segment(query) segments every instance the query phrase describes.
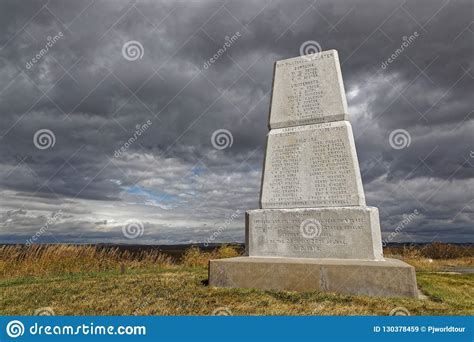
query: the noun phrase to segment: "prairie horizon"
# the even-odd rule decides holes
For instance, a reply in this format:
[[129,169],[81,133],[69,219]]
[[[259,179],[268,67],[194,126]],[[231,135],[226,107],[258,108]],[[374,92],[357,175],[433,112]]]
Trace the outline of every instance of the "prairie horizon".
[[[474,311],[474,194],[473,105],[474,81],[473,0],[291,0],[209,0],[187,1],[139,0],[0,0],[0,342],[18,337],[20,341],[55,340],[126,341],[299,341],[404,340],[457,341],[472,335]],[[229,318],[180,316],[235,316]]]

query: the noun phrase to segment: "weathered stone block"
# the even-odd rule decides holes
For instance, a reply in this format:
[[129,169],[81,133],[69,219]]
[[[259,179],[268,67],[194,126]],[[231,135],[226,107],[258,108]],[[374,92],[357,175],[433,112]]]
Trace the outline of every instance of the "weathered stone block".
[[374,207],[341,207],[337,208],[274,209],[262,209],[248,211],[246,217],[246,245],[249,256],[312,258],[383,260],[378,210]]
[[313,259],[282,258],[239,257],[219,260],[211,260],[209,264],[209,286],[236,288],[252,288],[306,292],[314,291],[333,292],[346,294],[391,297],[418,297],[415,272],[413,267],[399,260],[393,259],[382,261],[347,260]]
[[329,50],[316,54],[296,57],[275,62],[273,89],[270,113],[270,129],[277,128],[343,120],[347,120],[347,105],[337,50]]
[[365,206],[365,199],[351,125],[346,121],[340,121],[330,123],[292,127],[271,130],[268,137],[263,176],[261,198],[261,208],[287,208],[341,206]]

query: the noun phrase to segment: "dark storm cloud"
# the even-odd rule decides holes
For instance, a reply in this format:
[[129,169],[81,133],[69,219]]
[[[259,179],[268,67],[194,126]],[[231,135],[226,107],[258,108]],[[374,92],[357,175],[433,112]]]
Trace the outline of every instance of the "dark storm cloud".
[[[380,208],[383,230],[390,233],[415,208],[423,213],[399,236],[399,240],[472,241],[473,199],[468,189],[473,187],[472,99],[473,86],[472,3],[468,1],[416,1],[238,2],[130,2],[126,1],[24,2],[2,2],[0,14],[0,107],[1,119],[0,186],[2,202],[2,240],[21,240],[38,230],[43,219],[61,208],[62,216],[43,237],[49,241],[123,241],[121,227],[128,218],[144,221],[146,242],[173,242],[202,241],[231,213],[257,207],[259,186],[274,61],[299,55],[302,42],[315,40],[325,49],[338,49],[368,203]],[[210,136],[220,128],[232,131],[233,146],[220,151],[213,148]],[[33,135],[40,129],[50,129],[55,135],[55,146],[41,151],[33,145]],[[143,58],[133,62],[121,56],[124,42],[137,40],[144,46]],[[395,129],[407,130],[411,143],[399,151],[390,146],[389,135]],[[233,240],[243,238],[243,215],[219,238]],[[239,37],[217,61],[205,69],[204,64],[237,32]],[[148,119],[152,123],[118,158],[114,155]],[[415,31],[417,38],[385,68],[380,67]],[[62,35],[34,65],[26,66],[60,31]]]

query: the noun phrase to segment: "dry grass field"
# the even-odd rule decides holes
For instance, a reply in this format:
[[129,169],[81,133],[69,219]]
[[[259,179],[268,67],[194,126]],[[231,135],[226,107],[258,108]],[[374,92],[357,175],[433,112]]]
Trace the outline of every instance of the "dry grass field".
[[59,315],[201,315],[222,314],[245,315],[387,315],[396,308],[405,308],[412,315],[474,315],[474,274],[461,273],[457,270],[471,270],[474,266],[474,248],[442,244],[433,244],[422,247],[387,248],[384,255],[400,258],[416,267],[418,284],[427,299],[389,298],[376,298],[312,292],[308,293],[246,289],[220,289],[207,286],[207,264],[209,259],[233,257],[239,255],[238,248],[231,246],[223,246],[212,251],[203,252],[197,248],[189,248],[179,261],[160,252],[151,250],[135,252],[124,251],[117,248],[99,248],[92,246],[53,245],[15,246],[0,246],[0,315],[31,315],[39,311]]

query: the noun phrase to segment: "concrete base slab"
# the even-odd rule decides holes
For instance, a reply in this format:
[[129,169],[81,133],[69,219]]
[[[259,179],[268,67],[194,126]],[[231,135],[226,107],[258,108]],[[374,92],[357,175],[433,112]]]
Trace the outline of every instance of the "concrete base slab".
[[414,267],[396,259],[386,259],[382,261],[330,259],[316,259],[265,257],[238,257],[226,259],[211,260],[209,264],[209,286],[235,288],[253,288],[283,290],[303,292],[317,291],[334,292],[346,294],[391,297],[418,297],[415,272]]

